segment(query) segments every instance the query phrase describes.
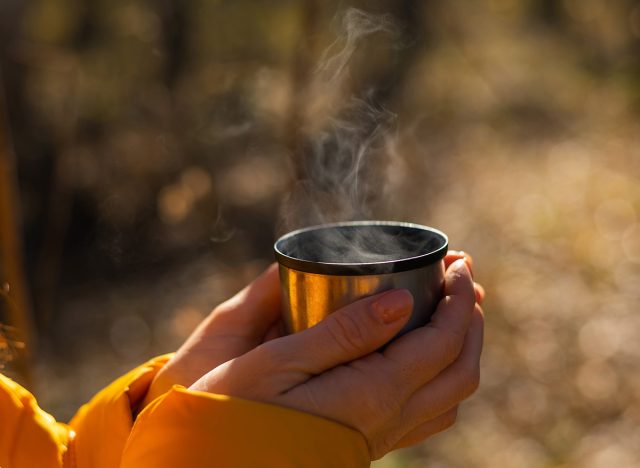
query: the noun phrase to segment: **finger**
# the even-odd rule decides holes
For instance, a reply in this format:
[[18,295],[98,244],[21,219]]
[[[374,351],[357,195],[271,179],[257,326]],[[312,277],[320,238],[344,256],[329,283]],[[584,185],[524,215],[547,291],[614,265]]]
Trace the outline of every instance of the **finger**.
[[435,434],[443,431],[453,426],[456,420],[458,411],[458,407],[456,405],[455,407],[440,415],[422,424],[414,429],[399,440],[395,445],[392,450],[408,447],[419,443],[423,441],[427,438]]
[[486,295],[484,287],[480,284],[478,283],[474,283],[474,287],[476,299],[476,303],[480,304],[483,302]]
[[314,326],[301,332],[268,342],[263,347],[269,347],[268,352],[276,356],[276,361],[291,363],[293,369],[306,374],[317,374],[346,362],[348,362],[373,352],[395,336],[407,321],[413,308],[413,298],[409,291],[402,289],[396,289],[362,299],[338,310]]
[[471,272],[473,268],[473,260],[471,256],[467,253],[463,251],[450,250],[446,255],[444,259],[445,267],[448,268],[451,264],[457,260],[461,259],[465,260]]
[[400,425],[409,429],[419,426],[454,407],[474,393],[478,386],[480,375],[480,356],[482,351],[484,323],[482,310],[479,305],[476,305],[462,351],[457,360],[431,381],[413,394],[406,403],[403,412],[403,420]]
[[[444,260],[445,268],[448,268],[451,264],[457,260],[461,259],[465,260],[470,270],[473,278],[473,260],[471,256],[467,253],[462,251],[458,251],[452,250],[447,253]],[[474,287],[476,295],[476,302],[481,303],[484,299],[486,294],[484,288],[478,283],[474,283]]]
[[458,260],[450,266],[445,275],[444,297],[440,302],[429,324],[408,333],[392,343],[385,349],[384,354],[395,376],[405,383],[400,388],[407,397],[434,377],[453,362],[461,352],[475,305],[475,297],[472,278],[464,260]]
[[216,308],[208,318],[208,322],[215,323],[215,328],[222,331],[227,335],[232,334],[237,336],[258,337],[263,338],[280,315],[280,284],[277,264],[273,263],[256,279],[233,297]]

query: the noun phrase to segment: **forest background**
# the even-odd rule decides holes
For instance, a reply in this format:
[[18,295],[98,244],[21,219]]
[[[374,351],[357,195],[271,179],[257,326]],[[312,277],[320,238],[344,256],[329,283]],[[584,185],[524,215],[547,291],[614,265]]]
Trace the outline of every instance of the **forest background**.
[[[8,325],[0,352],[16,357],[3,371],[30,385],[43,407],[63,421],[109,381],[152,356],[174,350],[213,307],[239,289],[273,260],[272,243],[279,233],[316,221],[363,217],[409,221],[436,226],[449,234],[451,246],[474,255],[476,279],[486,286],[486,342],[480,391],[463,405],[456,427],[422,444],[385,457],[376,467],[640,467],[640,314],[640,2],[629,0],[456,0],[294,1],[2,0],[0,7],[0,241],[1,322]],[[354,153],[366,156],[355,172],[364,183],[353,193]],[[31,349],[28,363],[21,342]]]

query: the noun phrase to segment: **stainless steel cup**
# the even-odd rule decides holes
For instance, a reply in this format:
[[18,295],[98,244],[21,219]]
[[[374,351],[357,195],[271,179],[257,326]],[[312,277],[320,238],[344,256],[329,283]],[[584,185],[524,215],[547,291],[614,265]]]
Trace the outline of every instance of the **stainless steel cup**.
[[274,248],[279,267],[283,301],[283,315],[288,333],[298,332],[314,325],[334,311],[360,298],[391,289],[404,288],[410,291],[414,299],[414,308],[410,319],[399,335],[427,323],[442,295],[444,279],[444,266],[442,260],[447,253],[448,241],[446,234],[433,228],[409,223],[381,221],[356,221],[315,226],[295,231],[283,236],[275,243]]

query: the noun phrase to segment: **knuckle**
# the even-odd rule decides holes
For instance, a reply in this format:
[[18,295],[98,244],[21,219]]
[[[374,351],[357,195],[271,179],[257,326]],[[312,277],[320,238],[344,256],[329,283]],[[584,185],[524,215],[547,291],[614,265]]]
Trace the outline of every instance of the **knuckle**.
[[351,314],[344,312],[338,312],[331,315],[332,320],[326,320],[327,331],[333,341],[343,350],[348,353],[361,350],[365,347],[366,341],[363,328]]
[[213,327],[222,323],[226,323],[231,321],[234,317],[233,310],[233,304],[231,304],[231,299],[218,305],[213,309],[209,315],[207,323],[208,323],[209,327]]
[[382,437],[380,441],[374,446],[376,460],[381,458],[392,450],[394,446],[397,441],[397,437],[392,433],[388,433]]
[[214,308],[214,312],[222,314],[227,314],[231,312],[238,307],[240,302],[237,294],[236,295],[219,304]]
[[460,373],[459,381],[458,388],[459,386],[458,397],[458,401],[461,401],[471,396],[478,389],[480,382],[480,375],[479,368],[475,367],[468,370],[466,370]]
[[454,332],[447,330],[441,330],[439,342],[438,344],[441,351],[442,358],[447,362],[453,362],[459,355],[462,349],[464,337]]
[[458,409],[457,405],[455,408],[444,415],[442,423],[442,428],[445,429],[452,427],[456,422],[457,418]]
[[223,316],[222,317],[227,313],[224,304],[219,304],[221,305],[218,305],[210,312],[209,317],[211,321],[215,320],[219,320],[220,317]]
[[479,387],[480,383],[480,371],[478,367],[474,367],[469,373],[468,380],[467,384],[468,384],[469,396],[476,392]]

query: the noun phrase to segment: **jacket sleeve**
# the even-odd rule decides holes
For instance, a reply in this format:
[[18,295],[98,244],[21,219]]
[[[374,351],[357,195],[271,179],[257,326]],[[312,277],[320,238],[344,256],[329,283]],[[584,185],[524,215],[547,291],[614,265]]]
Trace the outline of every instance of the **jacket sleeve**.
[[126,374],[101,391],[88,403],[82,407],[68,425],[56,422],[53,417],[40,409],[30,393],[12,380],[0,375],[0,468],[115,468],[212,467],[319,468],[342,467],[357,468],[369,466],[369,454],[364,438],[358,432],[337,423],[304,413],[276,406],[213,394],[190,391],[178,386],[152,402],[138,416],[135,426],[133,415],[157,372],[171,356],[163,356],[152,360]]
[[87,404],[80,409],[69,425],[57,422],[53,417],[39,408],[33,395],[9,378],[0,375],[0,468],[113,468],[119,466],[122,451],[133,425],[132,411],[143,398],[152,379],[170,356],[163,356],[152,360],[121,377],[99,393]]
[[41,410],[38,406],[32,394],[10,379],[0,374],[0,467],[7,468],[31,468],[35,467],[50,468],[62,468],[69,456],[69,446],[71,439],[71,429],[64,424],[56,423],[53,417]]
[[171,355],[165,355],[151,360],[127,373],[102,390],[92,398],[90,402],[82,406],[71,421],[70,426],[74,432],[74,436],[71,447],[73,461],[70,466],[74,468],[115,468],[119,466],[123,449],[132,429],[134,420],[133,414],[137,406],[143,399],[154,377],[162,366],[167,362]]
[[271,405],[203,392],[191,391],[175,385],[172,390],[147,406],[138,417],[123,454],[121,468],[153,467],[158,468],[182,466],[193,468],[217,467],[232,468],[292,468],[296,467],[313,468],[357,468],[370,466],[370,459],[365,440],[360,433],[338,423],[298,411]]

